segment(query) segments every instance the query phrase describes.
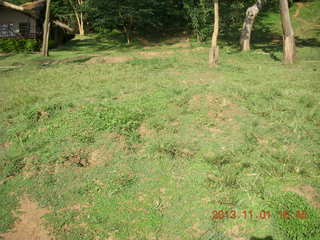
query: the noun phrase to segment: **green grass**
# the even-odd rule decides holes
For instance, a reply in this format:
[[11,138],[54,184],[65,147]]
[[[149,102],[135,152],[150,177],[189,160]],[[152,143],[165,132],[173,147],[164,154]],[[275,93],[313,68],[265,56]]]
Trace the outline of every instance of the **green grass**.
[[[126,46],[113,39],[100,39],[103,49],[95,41],[96,35],[82,40],[76,39],[64,48],[52,51],[49,61],[66,59],[97,54],[103,56],[132,56],[133,60],[121,63],[86,64],[82,61],[70,61],[58,64],[42,64],[47,60],[35,54],[0,57],[0,144],[0,173],[1,211],[0,232],[10,231],[15,219],[13,212],[19,207],[19,197],[26,194],[41,206],[51,209],[45,217],[49,228],[58,239],[174,239],[207,239],[264,238],[271,235],[275,239],[312,239],[313,229],[318,229],[319,209],[314,208],[305,198],[283,192],[286,186],[311,185],[316,191],[320,192],[320,104],[319,70],[320,54],[319,46],[298,46],[298,62],[292,66],[282,65],[280,48],[274,48],[270,51],[259,47],[248,53],[241,53],[226,44],[221,50],[221,60],[218,68],[210,68],[207,64],[207,46],[191,42],[191,46],[183,49],[165,45],[158,45],[146,50],[137,45]],[[287,221],[277,217],[277,212],[284,209],[284,203],[289,210],[301,209],[313,216],[307,220]],[[237,211],[239,218],[212,219],[213,210]],[[269,219],[256,218],[262,210],[269,210],[273,216]],[[161,53],[151,58],[142,58],[137,55],[142,52]],[[253,211],[253,217],[244,218],[241,214],[244,209]],[[298,226],[303,226],[303,231],[297,230]]]

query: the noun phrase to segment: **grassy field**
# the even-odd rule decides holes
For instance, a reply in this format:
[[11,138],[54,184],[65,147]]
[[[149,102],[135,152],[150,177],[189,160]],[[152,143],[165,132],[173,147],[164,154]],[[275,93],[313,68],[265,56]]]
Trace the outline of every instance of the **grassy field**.
[[[316,21],[309,15],[318,16],[320,2],[312,2],[302,8],[299,17],[293,19],[298,35],[298,59],[296,64],[289,66],[281,64],[282,55],[280,42],[258,43],[250,53],[240,53],[234,46],[221,42],[221,59],[218,68],[210,68],[207,63],[208,44],[175,40],[144,47],[140,44],[126,45],[114,39],[91,36],[82,39],[77,38],[64,47],[53,51],[48,59],[32,54],[26,55],[0,56],[0,231],[4,239],[15,239],[8,232],[21,230],[15,222],[21,215],[28,219],[28,215],[38,216],[41,211],[43,231],[57,239],[136,239],[267,240],[320,239],[320,199],[320,56],[319,17]],[[263,21],[277,33],[276,19],[273,15]],[[37,206],[22,213],[24,202],[31,202]],[[309,21],[308,28],[302,28],[302,21]],[[286,210],[292,216],[286,219]]]

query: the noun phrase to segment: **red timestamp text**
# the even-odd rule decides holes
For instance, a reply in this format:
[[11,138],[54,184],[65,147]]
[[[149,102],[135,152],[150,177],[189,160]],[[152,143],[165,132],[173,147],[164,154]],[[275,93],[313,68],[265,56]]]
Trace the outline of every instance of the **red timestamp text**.
[[306,219],[308,216],[306,212],[301,210],[294,211],[282,210],[275,213],[270,212],[272,211],[266,210],[256,211],[250,210],[244,209],[246,210],[216,210],[212,211],[212,219],[214,220],[229,219],[255,219],[266,220],[276,216],[285,219]]

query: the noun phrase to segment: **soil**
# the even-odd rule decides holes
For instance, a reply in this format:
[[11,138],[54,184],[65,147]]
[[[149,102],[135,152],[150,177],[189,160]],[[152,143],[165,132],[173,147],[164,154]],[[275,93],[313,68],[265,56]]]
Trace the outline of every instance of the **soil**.
[[45,221],[41,218],[46,214],[49,213],[49,209],[40,208],[37,203],[32,201],[26,197],[21,198],[21,205],[19,210],[19,214],[18,219],[13,226],[12,231],[1,235],[5,240],[24,240],[22,239],[31,240],[54,240],[54,237],[50,236],[49,232],[43,225]]
[[296,18],[300,16],[301,7],[302,9],[305,5],[305,4],[301,2],[298,2],[296,3],[298,7],[294,15],[295,19]]

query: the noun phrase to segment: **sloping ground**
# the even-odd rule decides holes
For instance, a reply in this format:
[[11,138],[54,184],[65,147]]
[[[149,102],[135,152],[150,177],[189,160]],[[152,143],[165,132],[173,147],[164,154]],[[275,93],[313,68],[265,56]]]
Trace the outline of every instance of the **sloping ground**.
[[[320,1],[308,1],[306,2],[296,2],[290,10],[291,18],[295,34],[299,39],[297,40],[310,40],[315,39],[314,40],[319,38],[320,24],[320,19],[319,15],[320,7]],[[282,34],[281,24],[279,20],[279,13],[271,13],[266,16],[261,22],[271,29],[271,31],[276,33],[280,35]],[[312,42],[309,43],[312,44]]]
[[[299,62],[293,66],[285,66],[280,63],[281,52],[274,49],[272,57],[260,49],[247,53],[239,53],[229,46],[221,48],[221,65],[213,69],[207,65],[208,48],[192,42],[187,46],[183,40],[182,45],[154,46],[147,48],[122,48],[110,51],[97,51],[98,45],[91,49],[74,48],[55,51],[45,65],[42,58],[34,56],[3,56],[0,65],[17,67],[0,74],[0,197],[0,230],[6,239],[24,239],[21,234],[30,239],[89,239],[235,239],[239,240],[266,239],[306,239],[318,240],[319,230],[319,142],[320,130],[319,48],[308,46],[298,49]],[[285,210],[290,212],[292,219],[280,218]],[[308,218],[297,217],[298,212],[307,214]],[[300,17],[304,14],[305,8],[301,8]],[[22,198],[27,193],[30,198]],[[83,46],[79,41],[73,43]]]

